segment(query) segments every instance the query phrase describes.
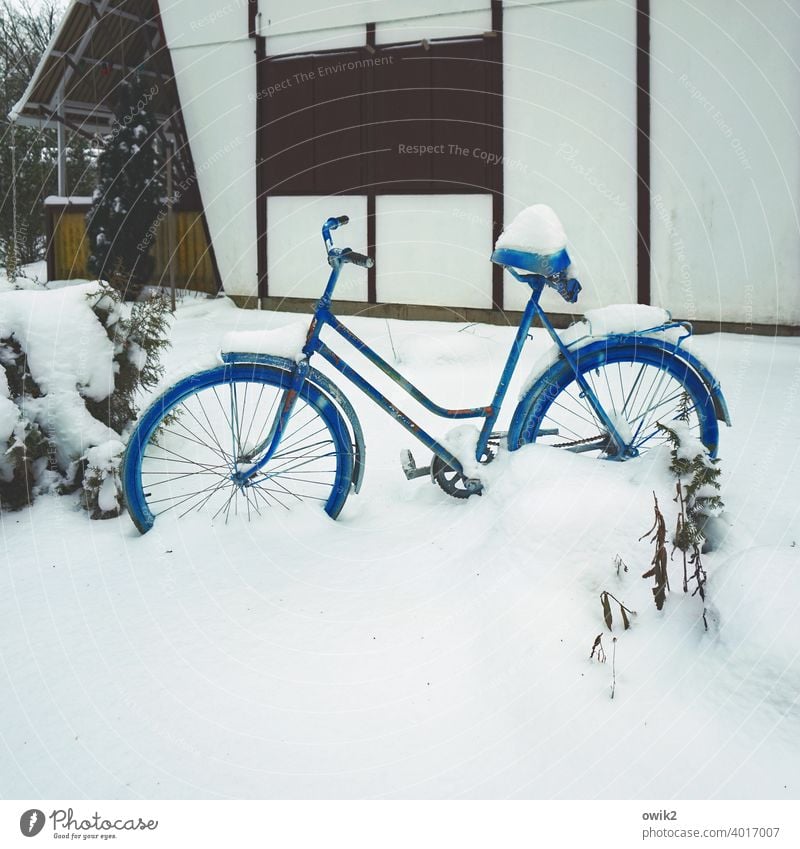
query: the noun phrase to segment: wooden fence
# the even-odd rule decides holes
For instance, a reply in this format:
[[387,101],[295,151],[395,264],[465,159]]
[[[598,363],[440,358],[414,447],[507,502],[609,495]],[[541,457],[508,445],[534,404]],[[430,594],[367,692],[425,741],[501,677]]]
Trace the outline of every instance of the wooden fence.
[[[85,217],[90,205],[87,199],[76,200],[48,198],[46,205],[48,241],[47,247],[48,279],[53,280],[91,277],[87,268],[89,249],[86,232]],[[176,287],[215,294],[219,288],[201,212],[190,210],[176,210],[174,214],[175,224],[175,248],[172,258]],[[155,260],[153,284],[169,287],[169,276],[170,254],[167,221],[166,217],[160,224],[151,252]]]

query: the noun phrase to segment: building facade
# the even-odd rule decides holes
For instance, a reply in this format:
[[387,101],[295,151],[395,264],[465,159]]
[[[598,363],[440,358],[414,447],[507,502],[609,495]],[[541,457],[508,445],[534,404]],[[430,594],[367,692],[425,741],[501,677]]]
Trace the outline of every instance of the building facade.
[[[797,98],[800,16],[781,0],[560,0],[503,3],[498,0],[387,0],[341,5],[305,0],[157,0],[155,14],[171,64],[179,109],[221,285],[242,303],[295,310],[319,294],[326,272],[319,227],[328,215],[350,215],[345,243],[375,256],[374,270],[350,268],[339,292],[343,309],[375,314],[507,320],[506,312],[520,310],[527,294],[488,260],[503,223],[532,202],[552,205],[564,223],[583,292],[581,308],[632,301],[665,306],[677,317],[716,327],[732,325],[794,332],[800,324],[800,102]],[[548,306],[562,314],[567,307],[554,296]],[[125,12],[125,1],[104,6]]]

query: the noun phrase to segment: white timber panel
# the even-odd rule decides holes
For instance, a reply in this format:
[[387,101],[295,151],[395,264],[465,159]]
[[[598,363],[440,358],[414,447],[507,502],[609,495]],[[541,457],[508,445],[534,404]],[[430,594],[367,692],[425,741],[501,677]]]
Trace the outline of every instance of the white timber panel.
[[[317,298],[322,295],[330,271],[320,229],[327,218],[348,215],[351,222],[332,233],[335,247],[349,247],[360,253],[367,253],[367,199],[363,196],[320,197],[316,196],[274,196],[267,199],[268,285],[270,297]],[[345,265],[335,291],[335,300],[367,301],[367,270],[353,265]]]
[[[161,3],[161,17],[170,51],[184,120],[194,162],[198,185],[224,289],[228,294],[246,296],[257,295],[255,139],[256,109],[256,72],[252,41],[248,39],[202,43],[193,46],[173,47],[196,35],[188,28],[193,18],[181,13],[189,8],[186,3]],[[198,4],[191,7],[196,15],[202,10]],[[228,26],[219,21],[217,27]]]
[[[578,0],[504,10],[505,223],[509,222],[520,209],[535,203],[550,204],[564,223],[575,270],[584,288],[577,307],[571,307],[552,292],[547,292],[542,304],[555,311],[565,312],[636,300],[636,154],[635,13],[633,4],[611,3],[606,0]],[[521,309],[530,292],[507,274],[504,293],[506,308]]]
[[653,300],[680,317],[752,323],[800,323],[800,231],[798,211],[800,184],[800,150],[797,47],[800,42],[800,14],[781,0],[706,0],[701,4],[679,0],[653,0],[652,5],[652,214]]
[[463,307],[491,308],[491,236],[492,202],[490,195],[433,195],[377,196],[376,201],[376,232],[377,300],[381,302]]

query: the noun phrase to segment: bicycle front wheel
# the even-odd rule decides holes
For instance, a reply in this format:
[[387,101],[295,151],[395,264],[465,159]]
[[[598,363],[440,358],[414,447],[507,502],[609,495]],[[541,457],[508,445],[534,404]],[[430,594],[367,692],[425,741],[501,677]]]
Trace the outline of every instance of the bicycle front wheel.
[[[578,370],[626,442],[639,455],[669,440],[658,424],[669,426],[678,421],[686,422],[692,433],[700,439],[713,457],[717,453],[719,433],[713,401],[703,382],[686,362],[661,349],[627,345],[599,350],[583,355],[577,351]],[[566,361],[560,360],[537,379],[522,403],[516,448],[526,443],[535,442],[607,459],[617,459],[615,444],[577,381],[574,371]]]
[[243,483],[235,474],[256,462],[292,377],[287,371],[263,364],[238,363],[225,365],[190,376],[170,388],[145,411],[129,441],[123,464],[122,480],[126,505],[134,523],[143,534],[151,528],[157,516],[168,514],[182,517],[195,512],[226,521],[234,514],[254,519],[271,509],[287,509],[301,501],[318,505],[333,518],[339,514],[348,495],[353,473],[353,449],[347,425],[333,402],[313,384],[304,382],[274,457],[255,475]]

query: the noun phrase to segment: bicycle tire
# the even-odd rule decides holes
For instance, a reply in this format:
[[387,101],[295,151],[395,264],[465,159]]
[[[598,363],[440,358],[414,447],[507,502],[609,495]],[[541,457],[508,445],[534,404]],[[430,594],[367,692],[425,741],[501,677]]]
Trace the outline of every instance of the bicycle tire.
[[[583,355],[579,349],[575,354],[578,371],[586,379],[606,411],[627,428],[632,444],[639,454],[667,441],[667,435],[656,427],[658,423],[666,425],[684,418],[714,458],[718,451],[719,430],[713,400],[702,380],[687,363],[664,349],[630,344],[591,350]],[[582,395],[572,367],[562,358],[537,378],[520,403],[509,434],[509,447],[513,449],[532,442],[541,443],[606,458],[616,458],[613,443],[586,399]]]
[[[274,457],[245,487],[234,482],[232,475],[242,464],[255,462],[247,451],[264,439],[291,375],[288,371],[264,364],[238,363],[222,365],[184,378],[169,388],[144,411],[128,442],[123,461],[122,480],[125,505],[139,532],[146,533],[159,515],[175,509],[181,517],[195,510],[204,511],[213,518],[242,510],[252,519],[268,508],[289,507],[299,500],[319,503],[330,517],[337,518],[349,493],[353,472],[353,448],[347,425],[332,400],[308,380],[299,391],[296,404]],[[249,394],[251,418],[247,419]]]

